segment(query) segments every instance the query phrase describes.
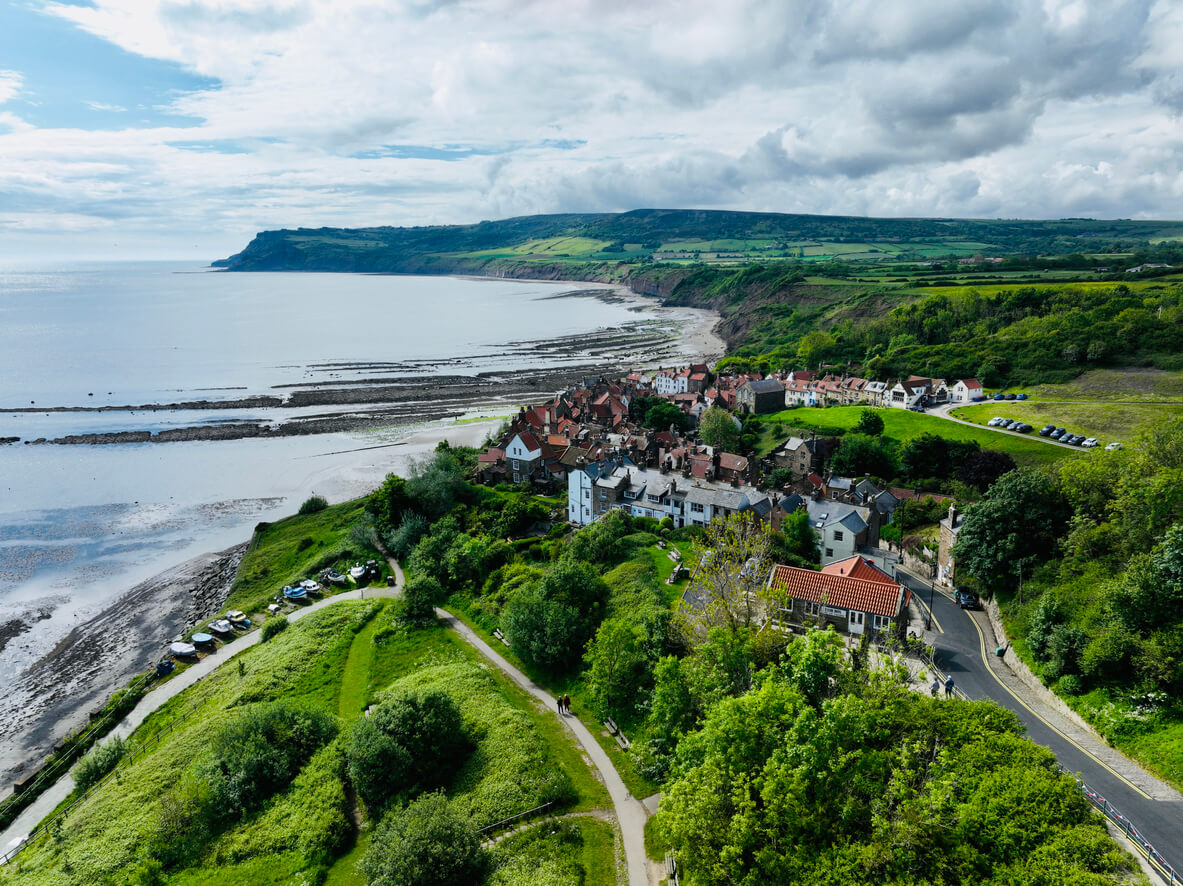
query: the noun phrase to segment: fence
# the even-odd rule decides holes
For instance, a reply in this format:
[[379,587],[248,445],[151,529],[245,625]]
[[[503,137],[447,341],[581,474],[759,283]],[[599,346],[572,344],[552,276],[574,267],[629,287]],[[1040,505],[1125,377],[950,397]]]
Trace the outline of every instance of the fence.
[[163,729],[145,741],[130,747],[114,768],[85,792],[51,818],[44,821],[36,828],[17,846],[0,855],[0,865],[9,863],[39,836],[50,831],[54,826],[58,825],[84,800],[112,779],[118,777],[120,771],[142,756],[179,725],[184,722],[197,706],[198,701],[189,706]]
[[1121,829],[1164,882],[1171,885],[1183,883],[1183,879],[1158,851],[1146,840],[1129,819],[1124,816],[1101,795],[1077,777],[1073,776],[1077,781],[1082,793],[1090,803]]

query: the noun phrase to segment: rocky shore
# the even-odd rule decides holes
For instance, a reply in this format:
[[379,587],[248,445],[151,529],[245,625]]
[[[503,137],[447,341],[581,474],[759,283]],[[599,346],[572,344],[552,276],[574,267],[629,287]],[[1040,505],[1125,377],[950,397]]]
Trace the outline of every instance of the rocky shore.
[[[248,544],[244,543],[227,550],[194,558],[139,584],[98,615],[72,629],[55,648],[24,671],[0,697],[0,786],[10,785],[44,758],[56,742],[85,723],[90,711],[99,709],[111,694],[157,662],[170,641],[188,627],[217,613],[223,605]],[[13,642],[40,620],[36,610],[0,624],[0,643]]]

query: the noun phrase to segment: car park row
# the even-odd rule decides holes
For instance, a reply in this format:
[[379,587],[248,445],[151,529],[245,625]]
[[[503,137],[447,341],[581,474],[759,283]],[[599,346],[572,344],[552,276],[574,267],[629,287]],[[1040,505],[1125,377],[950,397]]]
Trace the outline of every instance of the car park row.
[[[1045,426],[1038,432],[1040,436],[1066,444],[1090,449],[1099,446],[1100,442],[1097,438],[1073,433],[1064,428],[1050,424]],[[1033,426],[1019,421],[1002,417],[994,417],[987,424],[991,427],[1023,433],[1028,433],[1033,430]],[[1108,451],[1122,449],[1122,443],[1114,441],[1104,447]]]

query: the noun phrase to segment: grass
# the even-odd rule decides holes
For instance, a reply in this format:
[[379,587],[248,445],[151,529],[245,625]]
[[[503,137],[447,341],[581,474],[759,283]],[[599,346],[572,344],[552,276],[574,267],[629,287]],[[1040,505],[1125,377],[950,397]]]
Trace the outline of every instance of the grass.
[[535,886],[540,883],[549,886],[614,886],[617,882],[613,832],[605,822],[587,818],[577,818],[558,821],[545,821],[503,840],[491,849],[490,856],[494,869],[488,881],[489,886]]
[[[368,702],[388,689],[442,688],[459,700],[466,723],[478,740],[477,748],[452,786],[453,798],[481,825],[535,804],[542,794],[567,780],[573,787],[574,809],[603,808],[609,799],[555,719],[489,667],[461,639],[439,627],[388,635],[378,646],[370,642],[383,622],[384,600],[343,602],[302,619],[270,641],[240,653],[236,663],[220,668],[164,705],[132,737],[137,743],[175,723],[176,728],[152,749],[118,771],[119,776],[86,799],[65,820],[58,837],[40,837],[14,864],[0,867],[1,884],[47,884],[112,881],[140,860],[160,813],[160,798],[184,782],[192,764],[203,755],[212,730],[242,707],[277,698],[341,714],[347,725]],[[342,737],[317,753],[292,784],[253,815],[214,838],[199,866],[170,874],[169,883],[246,882],[262,884],[299,882],[312,874],[309,860],[346,849],[352,830],[342,775]],[[360,883],[350,862],[333,865],[331,883]],[[343,858],[359,858],[365,847],[365,835]]]
[[1183,413],[1183,403],[1133,404],[1098,401],[1052,402],[1039,400],[1033,401],[976,404],[954,410],[953,415],[982,425],[999,415],[1029,423],[1037,429],[1047,424],[1066,427],[1074,432],[1099,438],[1103,444],[1113,441],[1128,442],[1139,433],[1166,419]]
[[1079,400],[1102,401],[1143,402],[1149,403],[1166,402],[1183,405],[1183,372],[1144,368],[1129,369],[1101,369],[1088,371],[1069,383],[1053,385],[1038,385],[1030,389],[1030,393],[1039,401],[1052,400]]
[[364,517],[364,501],[360,499],[329,507],[315,514],[290,516],[256,531],[249,550],[244,557],[225,607],[255,613],[263,609],[285,585],[313,576],[324,568],[335,567],[344,568],[359,560],[376,559],[384,565],[384,559],[369,545],[360,545],[351,538],[351,531]]
[[[951,440],[976,441],[984,448],[1004,451],[1010,454],[1019,466],[1036,466],[1079,455],[1071,450],[1013,434],[999,433],[991,429],[970,427],[938,417],[896,408],[883,408],[875,411],[884,419],[884,435],[899,440],[905,440],[926,431]],[[766,422],[772,421],[802,428],[832,428],[850,431],[860,419],[864,406],[849,406],[820,409],[805,407],[787,410],[764,417]]]

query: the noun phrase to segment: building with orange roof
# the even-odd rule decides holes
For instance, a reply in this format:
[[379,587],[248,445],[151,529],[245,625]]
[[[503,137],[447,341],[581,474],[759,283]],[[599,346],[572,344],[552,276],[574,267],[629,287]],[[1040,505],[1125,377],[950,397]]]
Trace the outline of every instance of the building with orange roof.
[[780,600],[780,605],[773,618],[773,623],[782,629],[801,630],[811,625],[822,627],[831,626],[840,633],[856,636],[899,634],[905,623],[904,614],[910,601],[910,593],[902,586],[891,580],[857,578],[852,576],[782,565],[772,568],[767,584],[772,596]]

